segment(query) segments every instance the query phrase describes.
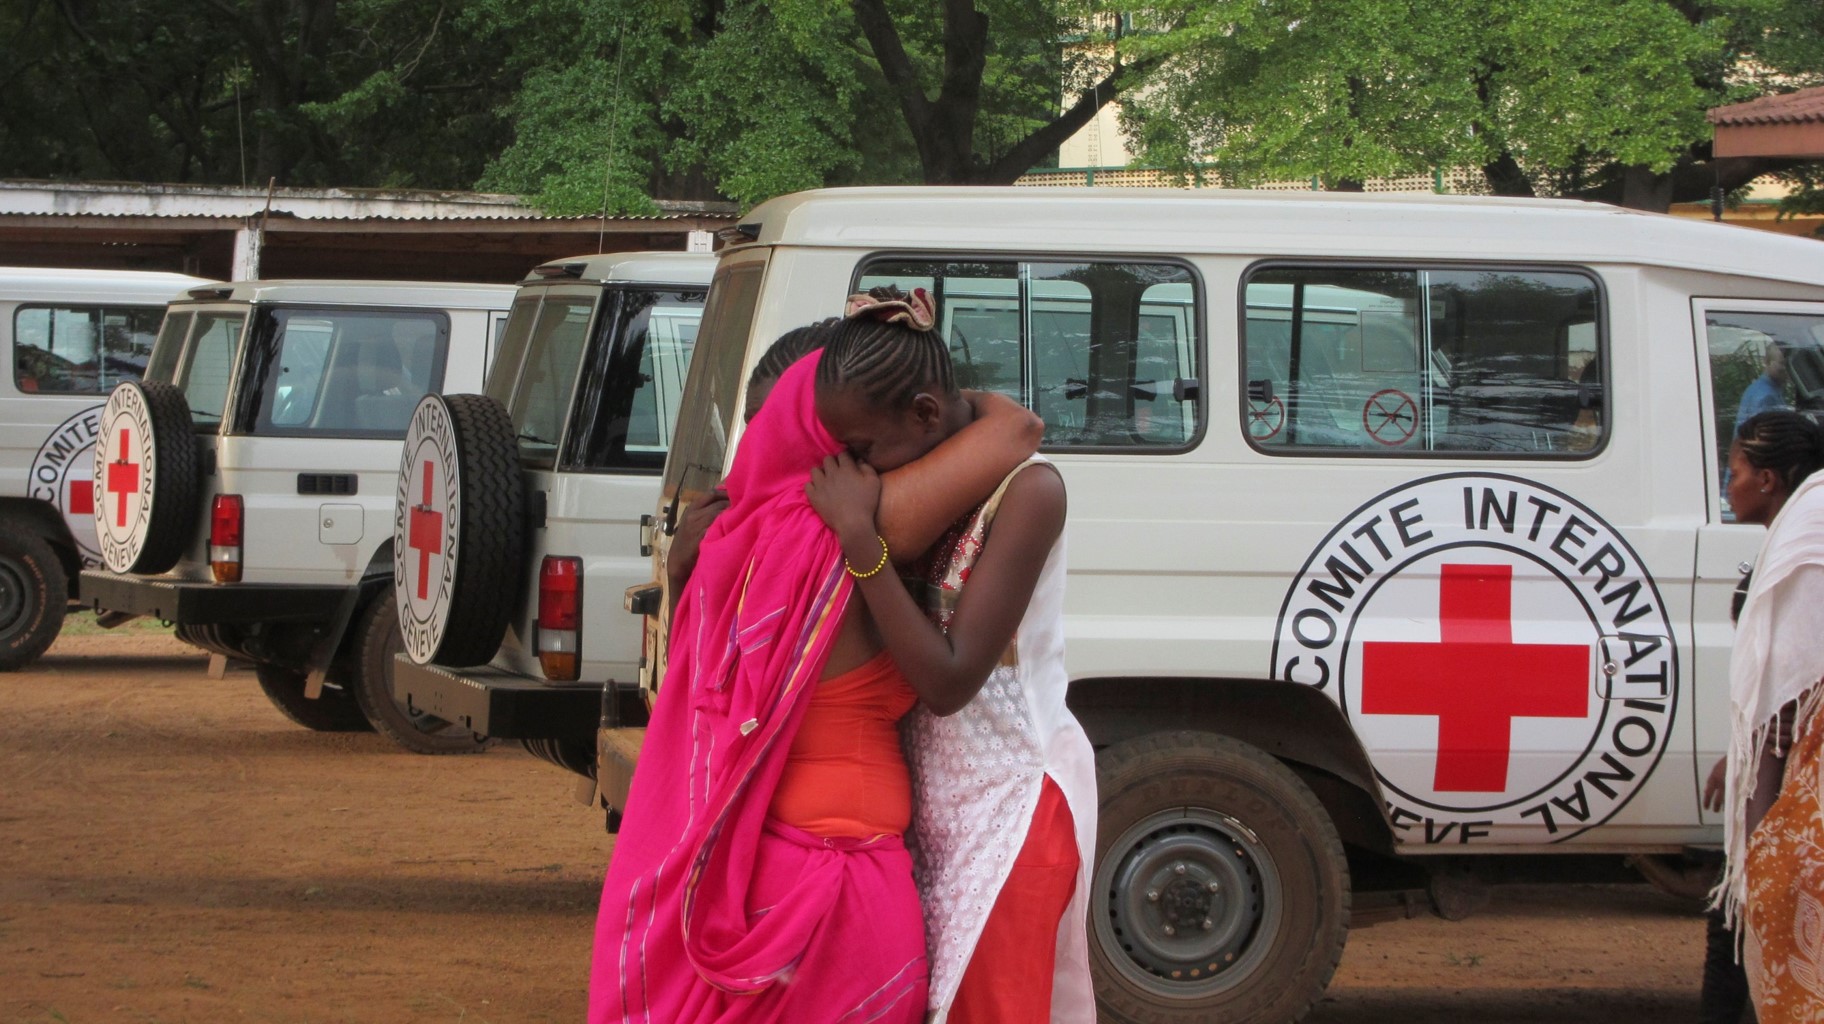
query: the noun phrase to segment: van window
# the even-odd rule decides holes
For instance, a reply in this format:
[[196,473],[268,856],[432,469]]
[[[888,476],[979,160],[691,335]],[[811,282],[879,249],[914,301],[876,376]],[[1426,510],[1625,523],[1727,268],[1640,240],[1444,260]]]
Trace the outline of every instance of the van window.
[[257,392],[245,395],[246,408],[252,408],[252,433],[268,436],[402,437],[418,400],[426,394],[440,389],[449,333],[448,316],[436,311],[386,311],[279,308],[266,313],[247,373],[257,383]]
[[1717,455],[1724,518],[1733,521],[1727,495],[1728,450],[1739,424],[1758,413],[1777,409],[1824,410],[1824,316],[1795,313],[1712,311],[1705,313],[1713,399],[1713,437]]
[[221,421],[226,410],[227,397],[245,314],[239,311],[207,311],[198,313],[174,380],[183,391],[196,427],[212,427]]
[[747,346],[766,265],[762,258],[726,262],[718,268],[709,291],[694,355],[702,356],[691,360],[672,437],[678,442],[665,466],[666,477],[661,491],[669,508],[677,509],[679,495],[693,500],[720,479],[729,435],[739,411],[738,398]]
[[1602,320],[1596,283],[1579,272],[1484,268],[1435,269],[1272,266],[1255,270],[1246,278],[1242,327],[1245,373],[1240,399],[1242,428],[1256,448],[1276,453],[1341,451],[1381,455],[1476,454],[1544,458],[1585,456],[1599,445],[1604,427]]
[[541,303],[541,296],[537,293],[522,293],[514,302],[501,330],[495,357],[491,362],[484,392],[505,407],[510,406],[517,378]]
[[[564,421],[579,373],[579,366],[588,337],[589,326],[601,296],[593,295],[551,295],[544,298],[532,327],[522,343],[516,326],[510,326],[500,358],[520,359],[516,381],[511,373],[506,378],[514,381],[510,400],[506,403],[519,443],[522,461],[529,466],[551,468],[555,462]],[[512,320],[523,320],[521,308],[516,305]],[[513,364],[501,362],[503,369]],[[524,352],[515,351],[523,345]]]
[[185,341],[194,317],[193,313],[174,310],[169,311],[159,330],[143,380],[163,383],[176,383],[176,374],[182,360]]
[[1000,392],[1026,404],[1046,422],[1046,448],[1107,447],[1178,449],[1187,446],[1198,433],[1197,299],[1190,270],[1178,264],[1115,262],[941,262],[886,259],[864,266],[856,290],[885,285],[928,288],[937,307],[940,331],[950,349],[960,387]]
[[14,313],[14,380],[21,393],[97,395],[108,393],[120,381],[140,379],[146,368],[163,312],[163,307],[21,306]]
[[561,468],[568,470],[662,470],[672,426],[701,317],[704,293],[630,288],[611,289],[598,322],[598,338],[586,360],[576,398],[574,420]]

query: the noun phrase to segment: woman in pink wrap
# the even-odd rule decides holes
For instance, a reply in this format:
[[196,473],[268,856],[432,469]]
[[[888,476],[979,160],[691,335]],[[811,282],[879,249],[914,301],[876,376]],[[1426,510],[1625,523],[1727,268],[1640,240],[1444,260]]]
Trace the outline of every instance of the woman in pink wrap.
[[[729,507],[710,525],[672,620],[669,669],[655,707],[603,892],[589,1001],[591,1022],[919,1021],[926,1009],[925,929],[902,836],[910,817],[910,785],[896,727],[915,697],[880,646],[860,602],[850,603],[854,580],[882,569],[845,564],[836,540],[807,503],[803,490],[812,469],[841,447],[816,419],[813,394],[816,353],[789,368],[751,423],[726,482]],[[927,535],[934,538],[952,513],[946,510]]]

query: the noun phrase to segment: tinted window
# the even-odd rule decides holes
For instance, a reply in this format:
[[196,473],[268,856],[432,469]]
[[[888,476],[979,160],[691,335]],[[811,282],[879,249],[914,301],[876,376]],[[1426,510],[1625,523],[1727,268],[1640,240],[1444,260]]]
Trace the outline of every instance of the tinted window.
[[1604,409],[1598,292],[1593,280],[1579,273],[1496,269],[1374,269],[1326,267],[1275,267],[1251,273],[1245,285],[1243,426],[1253,443],[1268,451],[1339,450],[1378,454],[1493,453],[1532,457],[1577,456],[1591,451],[1602,437]]
[[693,500],[720,479],[729,433],[741,408],[737,403],[746,349],[766,264],[756,260],[719,266],[709,291],[699,337],[689,369],[673,436],[677,442],[668,459],[663,494],[670,508],[678,509],[678,496]]
[[207,428],[219,423],[225,414],[228,391],[245,316],[243,312],[208,311],[198,313],[178,368],[176,382],[183,390],[195,425]]
[[14,313],[14,380],[22,393],[103,395],[123,380],[138,380],[145,372],[163,311],[163,307],[21,306]]
[[[578,377],[581,357],[587,341],[590,322],[600,298],[596,296],[551,296],[543,300],[532,328],[523,341],[524,353],[508,407],[518,439],[522,458],[527,464],[547,468],[553,466],[571,396]],[[509,329],[502,356],[506,357],[518,342],[515,329]],[[513,317],[519,319],[522,311],[516,306]]]
[[947,342],[961,387],[1001,392],[1025,403],[1045,420],[1047,448],[1102,446],[1180,448],[1191,442],[1198,429],[1196,299],[1190,271],[1176,264],[1073,262],[940,262],[887,260],[865,266],[857,290],[889,284],[930,289],[938,307],[940,331]]
[[402,437],[418,399],[440,388],[449,331],[447,316],[439,312],[367,311],[280,308],[267,313],[262,325],[258,354],[248,373],[259,382],[257,395],[248,396],[254,410],[253,433],[278,436]]
[[618,288],[609,291],[598,320],[597,337],[584,365],[564,468],[591,470],[661,470],[703,309],[704,293]]
[[1734,519],[1727,498],[1728,451],[1737,427],[1756,413],[1779,409],[1824,410],[1824,316],[1788,313],[1710,311],[1705,317],[1713,397],[1712,437],[1716,448],[1725,518]]

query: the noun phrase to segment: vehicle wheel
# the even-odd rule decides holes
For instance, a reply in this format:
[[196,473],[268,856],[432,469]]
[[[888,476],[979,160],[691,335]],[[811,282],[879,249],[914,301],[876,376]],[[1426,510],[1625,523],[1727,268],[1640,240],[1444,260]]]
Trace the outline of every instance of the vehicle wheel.
[[459,667],[484,664],[494,657],[518,600],[525,562],[524,489],[512,419],[502,404],[484,395],[428,395],[420,401],[410,422],[403,451],[395,513],[394,554],[395,604],[403,629],[403,646],[415,662]]
[[319,697],[312,699],[305,696],[306,674],[268,664],[256,665],[256,675],[261,689],[276,708],[294,723],[316,732],[370,732],[372,728],[350,691],[332,683],[325,684]]
[[1258,749],[1228,737],[1194,731],[1147,735],[1105,750],[1098,758],[1100,801],[1097,862],[1091,889],[1091,963],[1101,1020],[1124,1024],[1223,1021],[1227,1024],[1281,1024],[1302,1018],[1328,985],[1343,951],[1350,909],[1349,872],[1339,835],[1312,791],[1283,764]]
[[166,383],[128,381],[116,386],[103,408],[101,434],[95,443],[96,535],[105,567],[115,573],[159,574],[175,565],[197,530],[198,458],[191,416],[181,390]]
[[0,671],[18,670],[36,660],[58,636],[67,608],[67,577],[62,563],[48,541],[26,523],[14,518],[0,519]]
[[495,742],[441,718],[410,710],[392,695],[394,655],[405,649],[395,604],[383,593],[369,603],[359,638],[358,658],[353,688],[358,703],[374,728],[408,751],[423,754],[468,754],[484,752]]

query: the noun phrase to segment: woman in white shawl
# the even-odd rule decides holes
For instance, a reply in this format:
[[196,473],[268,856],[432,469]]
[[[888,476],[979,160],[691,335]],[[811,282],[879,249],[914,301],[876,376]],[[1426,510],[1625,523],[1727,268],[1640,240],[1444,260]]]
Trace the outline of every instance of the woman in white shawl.
[[1731,662],[1732,733],[1727,779],[1727,871],[1715,897],[1743,938],[1744,964],[1760,1022],[1824,1021],[1824,778],[1824,721],[1817,717],[1824,681],[1824,473],[1815,472],[1824,462],[1824,432],[1797,412],[1769,412],[1744,420],[1731,447],[1729,497],[1739,522],[1771,524],[1738,625]]

